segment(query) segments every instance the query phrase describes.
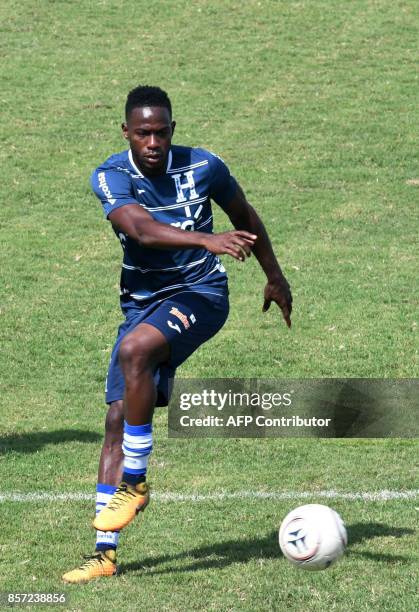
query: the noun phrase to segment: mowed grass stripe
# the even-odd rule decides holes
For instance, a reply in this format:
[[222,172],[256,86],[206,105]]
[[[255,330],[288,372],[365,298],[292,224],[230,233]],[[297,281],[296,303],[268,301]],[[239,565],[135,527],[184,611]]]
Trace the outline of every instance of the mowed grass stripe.
[[[202,494],[180,494],[168,492],[153,493],[153,500],[161,503],[170,502],[208,502],[241,499],[254,500],[258,499],[281,500],[305,500],[314,498],[331,499],[341,499],[351,501],[388,501],[417,499],[419,495],[419,490],[384,490],[369,492],[341,492],[333,490],[325,490],[316,492],[304,491],[247,491],[225,492]],[[2,492],[0,496],[0,503],[9,502],[29,502],[86,501],[95,499],[95,495],[81,492],[68,492],[64,493],[42,492],[16,493]]]

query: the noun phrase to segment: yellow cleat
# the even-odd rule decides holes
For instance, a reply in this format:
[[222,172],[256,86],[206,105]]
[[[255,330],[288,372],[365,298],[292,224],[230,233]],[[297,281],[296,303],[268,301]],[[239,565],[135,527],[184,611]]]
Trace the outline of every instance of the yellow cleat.
[[115,575],[117,572],[116,559],[116,551],[112,549],[104,551],[98,551],[94,554],[85,556],[86,561],[79,567],[64,574],[62,578],[64,582],[76,584],[85,583],[99,577],[105,577]]
[[144,510],[149,502],[149,487],[145,482],[139,483],[135,487],[122,482],[117,489],[108,503],[98,514],[93,522],[94,528],[101,531],[119,531],[130,523],[135,517],[137,513]]

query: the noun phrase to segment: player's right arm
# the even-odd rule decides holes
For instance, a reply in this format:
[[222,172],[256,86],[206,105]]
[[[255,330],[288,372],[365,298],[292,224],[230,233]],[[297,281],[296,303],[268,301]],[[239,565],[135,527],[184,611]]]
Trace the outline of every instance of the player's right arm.
[[204,248],[217,255],[227,254],[241,261],[250,255],[256,236],[246,230],[237,230],[216,234],[183,230],[155,220],[150,213],[143,208],[136,199],[130,178],[125,172],[114,169],[98,168],[93,174],[91,179],[93,190],[102,203],[105,214],[116,230],[125,234],[140,245],[148,248],[163,249],[179,249]]
[[215,234],[209,234],[197,231],[187,231],[154,220],[152,216],[137,203],[131,203],[116,209],[109,214],[108,218],[117,231],[121,231],[142,246],[149,248],[162,249],[177,249],[204,248],[217,255],[227,254],[241,261],[251,254],[251,249],[256,239],[255,235],[243,230],[238,230]]

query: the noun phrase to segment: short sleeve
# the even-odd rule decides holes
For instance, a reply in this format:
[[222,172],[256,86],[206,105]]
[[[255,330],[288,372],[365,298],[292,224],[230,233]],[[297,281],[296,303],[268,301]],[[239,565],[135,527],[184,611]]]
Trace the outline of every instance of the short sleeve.
[[101,202],[106,217],[114,210],[128,204],[132,204],[136,202],[136,198],[133,190],[133,186],[129,175],[118,170],[98,168],[93,173],[91,177],[91,184],[94,192]]
[[230,173],[229,169],[222,159],[213,153],[209,153],[210,179],[210,188],[209,195],[219,206],[225,210],[227,209],[237,190],[237,183],[234,177]]

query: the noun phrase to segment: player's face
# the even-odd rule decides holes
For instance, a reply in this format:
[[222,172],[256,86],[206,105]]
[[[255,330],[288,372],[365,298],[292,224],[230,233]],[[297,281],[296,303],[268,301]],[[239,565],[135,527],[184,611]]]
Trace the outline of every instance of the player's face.
[[175,122],[171,120],[169,112],[165,107],[142,107],[133,109],[126,123],[122,125],[124,136],[129,142],[133,154],[134,160],[142,172],[146,175],[157,175],[165,172],[168,153],[171,145],[171,141],[175,126]]

